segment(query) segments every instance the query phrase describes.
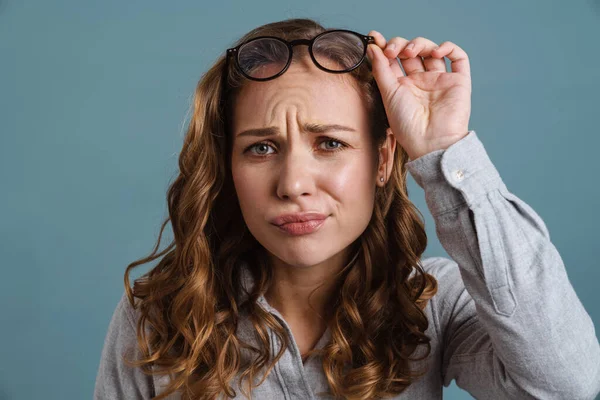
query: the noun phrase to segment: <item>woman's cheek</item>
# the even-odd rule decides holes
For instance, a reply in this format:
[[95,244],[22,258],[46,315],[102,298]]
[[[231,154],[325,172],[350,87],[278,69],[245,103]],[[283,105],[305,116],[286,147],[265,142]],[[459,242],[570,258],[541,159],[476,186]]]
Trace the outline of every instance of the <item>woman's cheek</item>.
[[269,187],[271,179],[268,173],[268,171],[263,168],[256,168],[256,166],[240,167],[233,172],[234,180],[234,184],[238,198],[241,207],[250,210],[255,210],[259,205],[268,204],[270,191]]
[[329,187],[337,194],[342,195],[357,194],[358,191],[365,190],[365,186],[369,170],[367,168],[363,168],[360,163],[347,163],[335,168],[327,169],[325,173],[328,175],[324,178],[329,182]]

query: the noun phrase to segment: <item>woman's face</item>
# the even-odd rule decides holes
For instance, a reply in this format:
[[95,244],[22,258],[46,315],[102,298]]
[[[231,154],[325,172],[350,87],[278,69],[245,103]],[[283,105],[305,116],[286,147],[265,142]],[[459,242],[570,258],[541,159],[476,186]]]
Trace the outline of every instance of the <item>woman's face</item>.
[[[295,267],[316,265],[338,259],[341,264],[347,255],[344,250],[365,230],[373,212],[375,188],[378,183],[378,154],[375,150],[369,130],[367,111],[357,90],[350,84],[350,74],[331,74],[317,68],[309,58],[305,57],[291,65],[282,76],[267,82],[250,81],[242,90],[234,105],[233,127],[232,170],[234,184],[244,219],[251,233],[273,256],[272,260]],[[317,230],[306,234],[291,234],[273,224],[273,220],[284,213],[318,212],[327,216]],[[273,131],[264,136],[244,131],[268,128]],[[329,129],[322,128],[329,125],[340,125]]]

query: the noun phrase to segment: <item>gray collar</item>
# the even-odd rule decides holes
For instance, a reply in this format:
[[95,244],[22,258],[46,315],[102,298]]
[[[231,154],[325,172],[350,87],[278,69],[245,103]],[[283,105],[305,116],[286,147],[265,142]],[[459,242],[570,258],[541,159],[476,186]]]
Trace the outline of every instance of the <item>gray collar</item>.
[[[246,262],[244,261],[240,264],[241,272],[241,284],[244,290],[238,297],[239,304],[243,303],[247,298],[246,291],[250,292],[254,285],[254,280]],[[264,295],[260,295],[256,303],[266,311],[278,317],[281,321],[289,336],[292,337],[291,329],[279,311],[270,305],[267,301]],[[315,349],[319,349],[329,342],[331,335],[330,329],[328,326],[325,331],[315,346]]]

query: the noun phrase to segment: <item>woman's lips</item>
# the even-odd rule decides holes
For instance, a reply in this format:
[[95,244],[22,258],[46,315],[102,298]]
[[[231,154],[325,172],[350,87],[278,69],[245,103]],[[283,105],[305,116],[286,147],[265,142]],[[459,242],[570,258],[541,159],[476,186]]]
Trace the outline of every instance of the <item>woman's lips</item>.
[[319,228],[323,225],[327,218],[323,219],[317,219],[304,222],[297,222],[287,223],[282,225],[276,226],[281,230],[291,235],[302,235],[316,232]]

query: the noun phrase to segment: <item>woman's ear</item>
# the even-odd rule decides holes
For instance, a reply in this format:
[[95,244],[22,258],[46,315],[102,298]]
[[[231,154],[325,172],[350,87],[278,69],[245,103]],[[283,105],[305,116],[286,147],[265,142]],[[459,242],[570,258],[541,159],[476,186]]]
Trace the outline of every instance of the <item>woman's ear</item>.
[[380,186],[384,186],[392,172],[394,157],[396,146],[396,141],[395,137],[391,128],[386,128],[386,137],[382,145],[379,149],[379,161],[377,175],[377,184]]

